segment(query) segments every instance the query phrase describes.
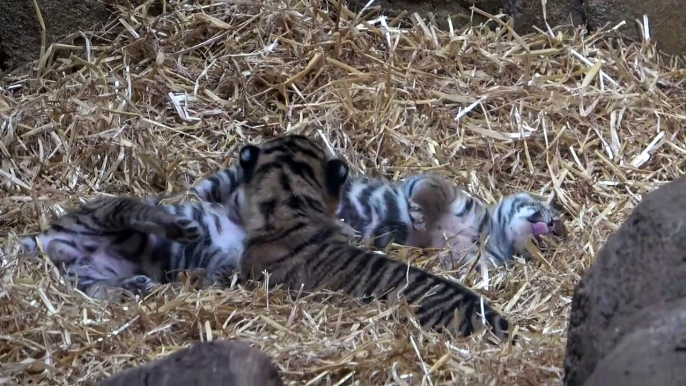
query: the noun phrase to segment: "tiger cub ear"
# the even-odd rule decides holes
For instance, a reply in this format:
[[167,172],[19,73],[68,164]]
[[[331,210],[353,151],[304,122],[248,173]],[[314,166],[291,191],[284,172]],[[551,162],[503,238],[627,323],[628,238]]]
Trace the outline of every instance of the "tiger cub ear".
[[259,157],[260,150],[257,146],[251,145],[245,145],[239,152],[239,164],[242,169],[244,181],[247,182],[252,179],[253,174]]
[[347,180],[349,173],[349,167],[345,161],[338,159],[333,159],[326,162],[326,185],[327,193],[335,197],[339,197],[344,184]]

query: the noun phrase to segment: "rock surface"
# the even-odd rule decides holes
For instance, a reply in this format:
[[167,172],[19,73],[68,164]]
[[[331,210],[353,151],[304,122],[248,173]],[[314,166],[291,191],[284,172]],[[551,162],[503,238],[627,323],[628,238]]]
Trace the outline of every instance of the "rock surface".
[[100,386],[189,386],[193,385],[222,386],[279,386],[283,385],[276,367],[264,353],[245,344],[235,341],[217,341],[198,343],[157,360],[116,374],[100,383]]
[[545,9],[547,18],[543,19],[543,7],[541,1],[521,0],[503,0],[503,12],[513,18],[514,24],[514,29],[520,34],[535,32],[534,25],[545,32],[547,29],[545,24],[546,20],[551,27],[565,25],[580,25],[584,22],[582,0],[548,0]]
[[[21,64],[39,59],[41,47],[42,31],[36,11],[31,0],[1,0],[0,5],[0,71],[11,69]],[[120,4],[138,6],[147,0],[37,0],[41,15],[45,24],[46,32],[46,50],[54,43],[71,34],[81,31],[98,30],[112,18],[114,7]],[[158,12],[159,6],[157,2],[152,2],[148,9],[152,15]]]
[[598,363],[596,369],[586,381],[583,386],[605,386],[610,385],[633,386],[654,385],[669,386],[686,385],[686,299],[654,307],[650,307],[629,320],[639,325],[629,334],[622,338],[611,352],[607,354],[603,360]]
[[[678,314],[680,309],[672,309],[686,298],[686,175],[661,187],[646,196],[616,233],[610,237],[598,254],[595,262],[578,284],[573,297],[568,329],[568,338],[565,362],[564,385],[582,385],[609,353],[616,349],[622,338],[628,340],[621,344],[647,346],[651,338],[644,333],[645,340],[637,342],[629,335],[641,336],[641,329],[650,330],[649,320],[655,323],[667,323],[665,319],[649,319],[653,307]],[[612,364],[630,360],[619,356],[618,359],[608,359]],[[686,366],[682,366],[682,371],[686,371]],[[650,334],[659,334],[653,330]]]

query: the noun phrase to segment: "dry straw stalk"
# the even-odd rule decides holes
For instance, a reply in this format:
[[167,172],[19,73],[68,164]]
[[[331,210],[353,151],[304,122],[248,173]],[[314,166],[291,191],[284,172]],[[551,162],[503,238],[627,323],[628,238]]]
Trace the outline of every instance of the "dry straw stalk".
[[[590,34],[564,28],[518,37],[501,15],[496,30],[472,26],[446,33],[411,14],[412,26],[381,20],[373,7],[358,15],[342,7],[340,18],[334,17],[338,2],[270,0],[260,3],[244,1],[203,2],[169,1],[160,15],[149,2],[134,9],[122,9],[113,22],[98,31],[79,33],[49,47],[35,65],[4,76],[0,84],[0,227],[3,235],[0,291],[0,384],[88,384],[128,367],[155,359],[198,340],[244,339],[273,357],[289,384],[422,384],[534,385],[560,384],[568,309],[574,286],[610,233],[647,192],[683,173],[686,148],[682,119],[686,116],[683,65],[663,63],[651,45],[608,40],[608,30]],[[92,301],[65,284],[53,264],[17,254],[16,235],[40,230],[56,214],[79,199],[104,194],[146,194],[180,190],[217,168],[233,163],[239,145],[283,132],[305,133],[323,139],[359,171],[396,178],[427,168],[444,174],[491,203],[514,191],[527,190],[559,203],[566,217],[571,239],[543,253],[542,258],[510,269],[490,272],[487,280],[473,273],[462,280],[485,295],[512,320],[526,339],[516,348],[487,346],[479,335],[466,339],[453,339],[423,332],[413,324],[400,322],[404,308],[361,304],[335,296],[325,303],[304,295],[292,302],[281,291],[249,293],[238,286],[197,291],[187,285],[165,286],[146,299],[120,304]],[[431,253],[394,247],[392,256],[435,270]]]

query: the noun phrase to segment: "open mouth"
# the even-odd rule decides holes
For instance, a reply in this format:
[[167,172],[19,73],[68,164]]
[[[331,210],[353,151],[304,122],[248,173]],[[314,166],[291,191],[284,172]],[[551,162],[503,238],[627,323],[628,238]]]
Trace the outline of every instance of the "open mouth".
[[541,241],[541,236],[548,235],[552,235],[564,239],[566,236],[566,229],[562,220],[560,219],[554,219],[548,222],[542,221],[543,217],[540,212],[536,212],[531,216],[528,219],[531,225],[531,232],[537,241]]
[[532,230],[532,234],[539,240],[542,235],[546,235],[550,233],[550,230],[549,225],[543,222],[533,222],[531,225]]
[[541,236],[552,235],[561,238],[565,238],[566,234],[566,230],[561,220],[555,220],[547,223],[540,221],[531,221],[531,232],[537,240],[541,241]]

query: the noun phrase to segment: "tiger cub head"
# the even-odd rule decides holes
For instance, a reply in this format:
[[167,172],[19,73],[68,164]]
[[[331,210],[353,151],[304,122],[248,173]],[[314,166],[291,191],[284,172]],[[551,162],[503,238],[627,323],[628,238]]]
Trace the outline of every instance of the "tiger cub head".
[[346,162],[334,157],[320,143],[301,135],[285,135],[267,141],[259,145],[246,145],[239,151],[239,164],[243,171],[243,187],[242,191],[244,202],[241,209],[241,217],[246,221],[247,229],[259,229],[277,220],[289,220],[296,216],[321,216],[335,219],[342,191],[349,174],[349,168]]
[[515,248],[518,253],[522,253],[526,250],[524,245],[529,235],[533,235],[536,240],[540,241],[542,236],[555,236],[564,239],[568,235],[563,221],[555,211],[545,203],[538,200],[531,195],[525,192],[520,192],[504,198],[500,205],[500,210],[494,214],[494,220],[501,222],[507,236],[514,244]]

